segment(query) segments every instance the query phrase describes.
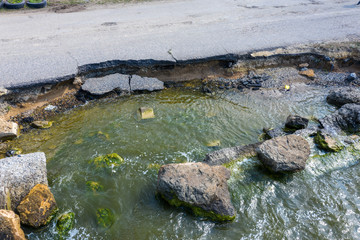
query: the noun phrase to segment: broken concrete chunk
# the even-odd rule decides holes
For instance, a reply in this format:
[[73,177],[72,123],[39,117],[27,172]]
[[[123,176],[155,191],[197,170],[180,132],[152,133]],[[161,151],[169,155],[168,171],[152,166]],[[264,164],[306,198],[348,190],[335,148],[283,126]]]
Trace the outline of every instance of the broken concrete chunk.
[[41,183],[47,185],[48,183],[47,179],[46,160],[45,154],[41,152],[36,152],[38,153],[33,153],[0,159],[0,209],[9,208],[9,204],[12,210],[16,209],[18,205],[34,186]]
[[97,78],[91,78],[87,79],[83,85],[82,84],[81,89],[90,93],[90,94],[97,95],[102,95],[110,92],[114,90],[116,90],[127,93],[130,92],[130,88],[129,81],[130,76],[129,75],[117,74],[112,74],[103,77]]
[[141,119],[148,119],[155,118],[155,117],[153,109],[154,108],[142,107],[138,109],[140,110],[139,111]]
[[0,141],[10,140],[15,138],[18,136],[19,130],[18,124],[14,122],[8,122],[0,118]]
[[160,90],[164,89],[164,83],[156,78],[141,77],[137,75],[133,75],[131,78],[130,85],[131,91],[151,91]]

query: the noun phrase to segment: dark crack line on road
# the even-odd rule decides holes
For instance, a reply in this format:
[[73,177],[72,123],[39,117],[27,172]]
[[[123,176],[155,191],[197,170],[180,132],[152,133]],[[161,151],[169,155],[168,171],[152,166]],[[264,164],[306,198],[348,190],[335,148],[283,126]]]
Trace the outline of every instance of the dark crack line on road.
[[174,56],[172,53],[172,49],[170,49],[166,52],[176,61],[174,62],[178,62],[178,61]]

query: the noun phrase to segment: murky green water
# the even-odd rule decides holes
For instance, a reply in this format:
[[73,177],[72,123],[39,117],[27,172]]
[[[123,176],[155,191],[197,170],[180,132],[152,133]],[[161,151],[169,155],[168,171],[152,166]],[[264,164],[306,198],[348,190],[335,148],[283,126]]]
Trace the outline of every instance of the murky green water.
[[[232,166],[232,176],[229,183],[233,203],[237,211],[236,219],[233,223],[219,224],[195,217],[188,213],[168,206],[155,197],[157,174],[156,165],[188,161],[201,161],[205,154],[214,150],[205,146],[207,142],[213,140],[221,140],[221,148],[256,142],[263,127],[281,126],[289,113],[305,116],[313,116],[321,117],[335,110],[325,103],[324,91],[320,89],[274,99],[262,98],[251,95],[227,92],[222,98],[213,98],[191,90],[169,89],[160,92],[92,103],[57,117],[52,129],[40,131],[36,130],[20,138],[18,143],[26,152],[43,151],[47,154],[49,184],[60,208],[60,212],[73,211],[76,216],[76,223],[69,239],[355,239],[360,237],[360,169],[356,158],[346,153],[334,156],[311,159],[305,171],[288,176],[274,176],[265,171],[256,159],[247,159]],[[120,168],[113,171],[97,170],[87,162],[95,156],[115,152],[124,158],[125,162]],[[110,208],[115,214],[115,222],[110,229],[102,229],[96,225],[96,208]],[[51,224],[47,229],[29,234],[29,239],[56,239],[55,225]],[[142,106],[154,107],[156,119],[140,121],[137,116],[137,109]],[[86,181],[99,181],[105,189],[95,194],[87,189]]]

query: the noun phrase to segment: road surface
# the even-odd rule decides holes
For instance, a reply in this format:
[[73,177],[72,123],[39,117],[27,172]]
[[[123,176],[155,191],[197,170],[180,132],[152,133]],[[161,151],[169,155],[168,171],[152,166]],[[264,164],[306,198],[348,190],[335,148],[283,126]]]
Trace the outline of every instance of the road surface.
[[337,40],[360,39],[360,8],[354,0],[340,0],[336,1],[320,0],[174,0],[124,5],[102,6],[78,12],[60,14],[47,11],[34,12],[30,11],[22,12],[0,13],[0,85],[8,89],[68,79],[78,73],[79,66],[113,60],[140,60],[147,59],[173,61],[196,59],[228,54],[243,54],[250,51],[298,44]]

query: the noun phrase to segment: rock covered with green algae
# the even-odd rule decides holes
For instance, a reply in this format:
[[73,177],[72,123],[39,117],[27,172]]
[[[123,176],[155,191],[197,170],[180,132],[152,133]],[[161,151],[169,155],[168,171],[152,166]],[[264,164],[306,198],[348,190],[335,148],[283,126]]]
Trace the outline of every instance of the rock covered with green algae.
[[335,139],[328,134],[323,131],[318,131],[314,138],[314,141],[318,148],[319,148],[326,151],[332,152],[336,152],[340,151],[343,147],[342,145],[338,143]]
[[87,181],[86,184],[88,188],[94,192],[94,193],[98,191],[102,191],[103,190],[103,186],[99,183],[94,181]]
[[208,218],[215,221],[231,221],[235,219],[236,213],[235,208],[233,207],[228,189],[227,181],[230,177],[230,171],[222,166],[210,166],[204,163],[182,163],[180,164],[170,164],[162,166],[159,171],[158,175],[157,190],[160,196],[166,200],[171,205],[178,207],[185,207],[192,210],[195,215]]
[[98,168],[101,168],[116,167],[120,166],[124,161],[125,160],[116,153],[110,153],[112,154],[108,154],[100,156],[97,157],[90,161]]
[[58,218],[56,226],[57,232],[62,236],[68,234],[70,230],[74,227],[75,221],[75,215],[73,212],[70,212],[63,214]]
[[41,129],[45,129],[50,128],[53,124],[53,122],[51,121],[35,121],[31,123],[31,126],[35,128]]
[[98,225],[105,228],[110,228],[113,224],[115,220],[115,217],[113,213],[110,209],[106,208],[100,208],[96,210],[97,221]]

